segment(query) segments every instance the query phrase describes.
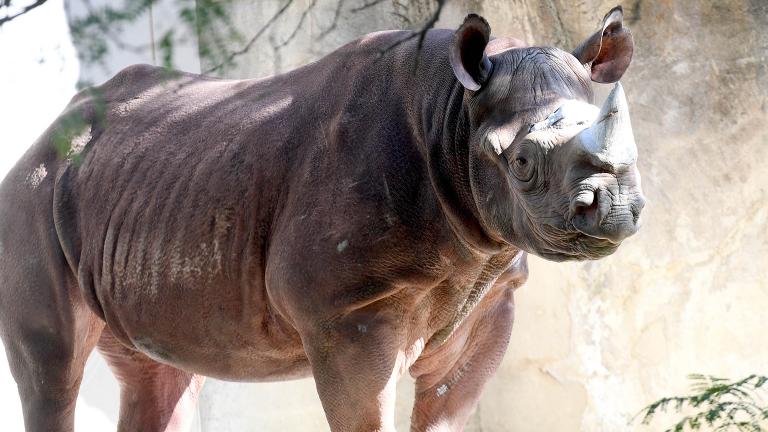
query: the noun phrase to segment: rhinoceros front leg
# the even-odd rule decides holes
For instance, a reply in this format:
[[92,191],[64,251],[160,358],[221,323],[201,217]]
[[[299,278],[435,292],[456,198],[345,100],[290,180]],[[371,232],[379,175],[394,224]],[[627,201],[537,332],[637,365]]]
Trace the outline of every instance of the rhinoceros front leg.
[[508,345],[514,316],[513,290],[506,287],[492,297],[483,300],[476,311],[467,319],[445,343],[434,350],[425,352],[411,368],[411,373],[416,379],[416,396],[411,421],[411,430],[415,432],[457,432],[462,430],[475,408],[485,384],[498,368]]
[[342,318],[318,325],[303,334],[302,339],[311,364],[318,392],[332,432],[394,432],[395,383],[401,374],[401,357],[400,352],[402,325],[398,318],[390,315],[386,310],[373,310],[369,308],[348,313]]

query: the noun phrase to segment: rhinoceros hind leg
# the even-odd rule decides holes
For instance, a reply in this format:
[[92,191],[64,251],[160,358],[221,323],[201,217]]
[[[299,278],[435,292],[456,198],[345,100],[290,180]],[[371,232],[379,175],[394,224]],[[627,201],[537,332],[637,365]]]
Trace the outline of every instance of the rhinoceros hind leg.
[[77,281],[61,249],[50,210],[50,175],[43,179],[34,192],[13,190],[14,185],[24,183],[14,179],[19,175],[17,168],[8,175],[0,190],[0,285],[0,333],[6,353],[10,371],[16,382],[27,432],[61,432],[73,430],[75,405],[85,364],[99,337],[103,323],[88,307],[80,292]]
[[52,317],[38,316],[30,316],[29,320],[24,322],[14,321],[12,325],[3,326],[3,342],[11,372],[16,382],[22,408],[26,432],[70,432],[74,430],[74,418],[76,402],[85,364],[95,344],[102,326],[101,321],[94,315],[83,309],[81,318],[58,329],[46,326],[38,327],[34,324],[47,321]]
[[98,350],[105,358],[120,384],[121,390],[118,432],[140,431],[147,432],[179,432],[189,430],[194,419],[194,411],[203,382],[204,377],[180,370],[172,366],[160,363],[139,352],[126,347],[116,340],[109,330],[105,329],[98,343]]

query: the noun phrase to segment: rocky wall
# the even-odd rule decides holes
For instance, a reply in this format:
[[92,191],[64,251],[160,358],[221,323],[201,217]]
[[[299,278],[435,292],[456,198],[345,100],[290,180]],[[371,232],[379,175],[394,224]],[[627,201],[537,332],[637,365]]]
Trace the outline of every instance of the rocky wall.
[[[625,3],[625,20],[635,36],[635,59],[622,81],[629,100],[647,201],[643,228],[611,257],[595,262],[555,264],[532,257],[530,281],[517,292],[516,321],[509,350],[497,375],[488,385],[478,409],[467,430],[503,432],[662,430],[662,422],[646,427],[631,419],[644,405],[662,396],[687,392],[686,374],[703,373],[735,378],[767,370],[766,313],[768,306],[768,86],[768,3],[761,1],[636,0]],[[435,5],[430,1],[383,1],[367,8],[362,1],[324,0],[295,0],[254,44],[254,49],[237,59],[237,66],[219,73],[228,77],[257,77],[285,71],[308,62],[369,31],[397,28],[419,28]],[[201,407],[202,430],[328,430],[311,379],[290,383],[237,385],[210,381],[204,391]],[[536,45],[553,45],[570,50],[594,30],[605,12],[615,5],[614,1],[448,0],[437,27],[455,28],[469,11],[486,16],[495,35],[514,36]],[[240,0],[233,5],[235,23],[248,39],[285,5],[284,0]],[[399,386],[398,428],[406,431],[412,393],[408,379]]]

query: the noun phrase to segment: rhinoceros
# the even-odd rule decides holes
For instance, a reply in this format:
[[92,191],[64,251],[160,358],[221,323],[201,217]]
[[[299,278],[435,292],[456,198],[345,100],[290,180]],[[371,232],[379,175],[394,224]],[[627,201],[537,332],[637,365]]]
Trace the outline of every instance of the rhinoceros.
[[[15,165],[0,186],[0,332],[18,388],[27,431],[70,431],[85,361],[97,347],[121,383],[119,431],[175,431],[187,428],[205,377],[237,381],[271,381],[313,376],[331,431],[393,431],[396,381],[408,371],[416,381],[413,431],[461,431],[507,348],[513,321],[513,291],[527,280],[527,253],[553,261],[595,259],[611,254],[637,229],[644,202],[626,99],[619,80],[631,61],[634,43],[617,7],[607,14],[598,30],[570,53],[551,47],[530,47],[511,37],[491,39],[487,20],[471,13],[456,31],[431,29],[421,41],[418,33],[394,31],[369,34],[304,67],[265,79],[225,80],[145,66],[130,66],[102,85],[76,95],[62,114]],[[594,105],[592,81],[616,84],[601,108]]]

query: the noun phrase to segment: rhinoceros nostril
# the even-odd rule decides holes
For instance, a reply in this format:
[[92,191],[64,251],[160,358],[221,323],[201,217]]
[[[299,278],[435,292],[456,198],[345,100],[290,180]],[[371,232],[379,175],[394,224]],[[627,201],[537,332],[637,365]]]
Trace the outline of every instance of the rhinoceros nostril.
[[590,218],[594,217],[598,207],[598,201],[596,193],[591,190],[581,191],[571,202],[570,209],[570,214],[571,218],[581,215]]

